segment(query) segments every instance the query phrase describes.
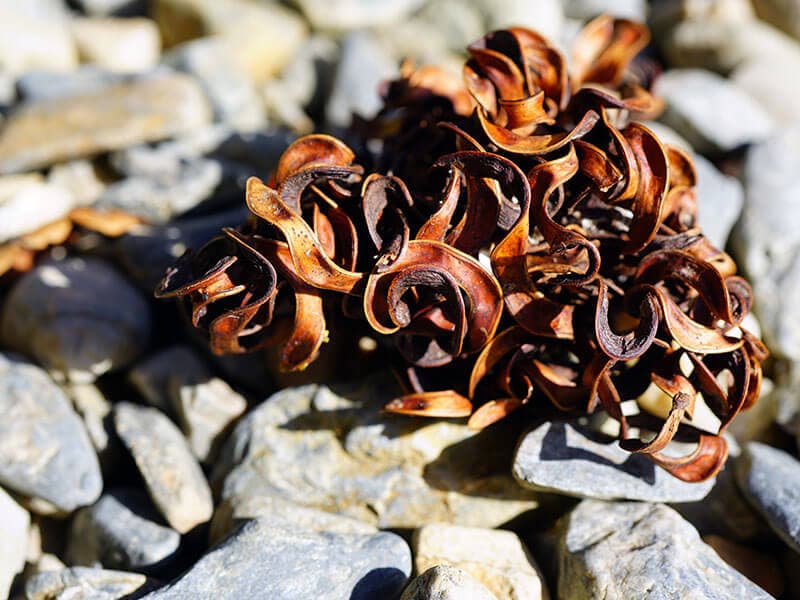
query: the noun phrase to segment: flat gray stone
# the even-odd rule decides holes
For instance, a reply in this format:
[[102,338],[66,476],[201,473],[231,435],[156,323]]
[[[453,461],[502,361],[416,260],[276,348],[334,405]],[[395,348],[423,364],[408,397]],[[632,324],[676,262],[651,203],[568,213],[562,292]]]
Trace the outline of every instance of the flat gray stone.
[[719,249],[724,249],[731,231],[740,216],[744,200],[744,190],[741,183],[735,178],[722,173],[709,161],[700,155],[694,154],[693,158],[697,176],[697,184],[695,190],[698,206],[698,223],[702,229],[705,236]]
[[758,442],[751,442],[745,445],[743,453],[735,462],[735,471],[740,488],[750,503],[765,519],[776,533],[796,552],[800,552],[800,463],[796,458],[781,450]]
[[430,568],[411,581],[404,591],[401,600],[497,600],[497,596],[491,593],[487,588],[464,571],[456,567],[440,565]]
[[101,91],[111,85],[121,83],[126,79],[122,76],[105,70],[95,65],[84,65],[79,68],[69,72],[58,72],[39,70],[28,71],[17,79],[16,85],[20,100],[27,102],[50,100],[89,93],[95,93]]
[[545,422],[526,434],[520,441],[513,464],[513,474],[523,486],[536,490],[553,492],[578,497],[604,499],[623,499],[659,502],[684,502],[703,499],[713,486],[714,479],[699,483],[687,483],[679,480],[653,464],[642,455],[626,452],[620,448],[617,441],[565,422]]
[[33,576],[26,583],[25,590],[26,600],[117,600],[142,589],[147,583],[147,578],[143,575],[137,573],[80,567],[73,567],[62,570],[43,572]]
[[702,542],[696,530],[669,507],[644,503],[585,500],[568,515],[562,525],[558,548],[559,571],[558,582],[558,597],[579,600],[601,598],[608,600],[624,600],[642,597],[665,599],[674,598],[691,598],[715,600],[767,599],[772,597],[722,560],[711,547]]
[[392,416],[382,413],[382,408],[397,392],[394,382],[385,375],[332,391],[329,387],[313,385],[282,389],[241,419],[223,446],[212,480],[221,490],[221,501],[235,507],[258,497],[277,497],[296,504],[350,516],[380,527],[414,528],[430,522],[453,522],[482,527],[496,527],[538,506],[539,494],[521,489],[508,472],[515,436],[502,429],[489,432],[496,435],[475,434],[462,423]]
[[213,510],[211,493],[202,470],[179,429],[164,415],[156,409],[125,403],[115,405],[114,420],[117,433],[132,455],[144,479],[153,502],[170,525],[180,533],[186,533],[197,525],[210,520]]
[[139,143],[167,138],[188,130],[204,126],[211,120],[211,109],[198,83],[185,74],[164,74],[69,97],[23,104],[11,114],[0,132],[0,174],[35,169],[71,159],[89,156]]
[[269,523],[257,519],[248,522],[200,559],[189,571],[175,581],[147,596],[148,600],[160,600],[214,598],[220,600],[247,598],[272,598],[284,600],[337,600],[348,598],[352,600],[370,600],[380,598],[393,598],[399,595],[411,571],[411,556],[407,544],[397,535],[385,532],[367,535],[326,533],[316,533],[272,527]]
[[0,487],[0,531],[2,535],[0,539],[0,597],[8,597],[11,585],[15,577],[24,568],[26,561],[26,552],[28,544],[30,517],[29,513],[23,508]]
[[180,544],[180,535],[175,531],[157,522],[157,516],[145,492],[135,489],[117,489],[104,494],[95,504],[78,511],[72,521],[67,551],[68,561],[73,565],[96,566],[126,570],[141,570],[160,565],[174,555]]
[[697,151],[710,153],[731,151],[741,146],[765,140],[774,130],[774,122],[756,100],[719,75],[700,69],[671,69],[660,76],[656,82],[655,93],[666,101],[667,107],[662,117],[663,121],[688,140]]
[[105,260],[92,257],[43,262],[20,279],[9,293],[2,315],[2,339],[8,347],[33,357],[57,376],[75,382],[90,382],[107,371],[127,365],[146,347],[150,334],[150,310],[142,295]]
[[70,512],[78,507],[90,504],[99,497],[103,484],[97,457],[79,416],[75,413],[63,391],[38,367],[12,355],[0,355],[0,414],[5,416],[0,421],[0,484],[23,495],[48,502],[61,511]]

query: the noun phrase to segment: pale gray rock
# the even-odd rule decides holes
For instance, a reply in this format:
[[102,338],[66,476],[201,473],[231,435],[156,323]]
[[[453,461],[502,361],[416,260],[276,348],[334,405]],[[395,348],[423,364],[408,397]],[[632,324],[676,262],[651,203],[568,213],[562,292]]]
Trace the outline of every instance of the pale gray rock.
[[101,91],[113,84],[117,84],[125,80],[121,75],[112,73],[95,65],[84,65],[70,72],[58,72],[38,70],[29,71],[21,75],[16,81],[16,86],[20,101],[31,102],[50,100]]
[[[447,48],[456,52],[464,52],[467,45],[479,39],[485,32],[484,15],[479,2],[473,2],[467,3],[456,0],[434,0],[426,3],[417,17],[437,29]],[[485,1],[484,6],[490,3]],[[549,4],[545,2],[541,4]]]
[[620,448],[617,441],[586,429],[566,422],[545,422],[526,434],[519,443],[513,465],[513,474],[522,485],[535,490],[553,492],[578,497],[605,499],[624,499],[660,502],[686,502],[705,498],[713,485],[713,479],[698,483],[684,483],[653,464],[640,454],[626,452]]
[[212,517],[213,507],[211,493],[203,473],[180,431],[169,419],[156,409],[125,403],[115,405],[114,420],[117,433],[133,457],[154,503],[171,527],[181,533],[186,533],[197,525],[207,521]]
[[180,45],[172,49],[164,58],[164,62],[181,71],[191,74],[199,80],[213,107],[215,121],[228,123],[235,129],[245,131],[252,130],[265,126],[265,108],[251,80],[234,62],[227,45],[222,41],[213,37],[194,40]]
[[32,232],[41,227],[65,217],[76,204],[75,199],[70,192],[56,185],[42,181],[38,174],[27,174],[23,175],[0,175],[0,243]]
[[28,542],[30,519],[29,513],[23,508],[0,487],[0,597],[7,597],[14,577],[24,568],[26,561],[26,550]]
[[779,125],[787,126],[800,121],[800,106],[796,100],[800,95],[800,80],[789,75],[800,71],[800,51],[797,56],[756,58],[746,61],[737,67],[730,75],[731,81],[759,102],[762,106]]
[[647,0],[564,0],[564,12],[569,18],[587,20],[603,14],[608,14],[620,18],[624,18],[642,22],[647,22]]
[[100,175],[94,164],[88,160],[82,159],[54,165],[50,170],[47,177],[47,181],[71,194],[76,204],[80,206],[87,206],[93,204],[101,195],[107,184]]
[[72,520],[67,549],[69,564],[76,565],[138,571],[158,566],[169,560],[176,552],[180,544],[180,535],[175,531],[157,522],[157,516],[151,506],[146,493],[137,489],[118,489],[105,493],[94,505],[82,509],[76,513]]
[[163,350],[149,357],[131,370],[128,377],[149,403],[167,413],[175,415],[195,455],[202,461],[209,460],[215,453],[218,445],[231,423],[245,411],[247,406],[246,400],[225,381],[215,376],[208,364],[191,348],[184,346],[175,346]]
[[314,28],[322,30],[329,29],[338,30],[357,29],[374,26],[385,25],[390,25],[401,21],[423,4],[425,0],[294,0]]
[[10,115],[0,133],[0,173],[17,172],[46,166],[74,158],[89,156],[139,143],[167,138],[206,125],[211,119],[211,109],[198,83],[185,74],[164,74],[127,83],[118,84],[96,91],[73,96],[24,104]]
[[311,598],[322,600],[394,598],[399,595],[411,571],[411,557],[407,544],[397,535],[384,532],[365,535],[356,534],[318,533],[273,527],[269,522],[256,519],[246,523],[203,557],[186,573],[177,580],[147,596],[148,600],[158,600],[214,598],[220,600],[247,598],[272,598],[284,600],[305,600]]
[[514,26],[528,27],[537,31],[554,42],[560,38],[564,24],[564,10],[559,0],[541,0],[537,2],[534,10],[528,0],[472,0],[472,3],[480,9],[485,19],[485,30],[481,35],[487,31]]
[[411,581],[404,591],[401,600],[497,600],[497,596],[491,593],[487,588],[464,571],[456,567],[439,565],[430,568]]
[[763,337],[776,361],[773,376],[776,387],[773,396],[777,402],[777,421],[797,432],[800,398],[796,392],[800,379],[800,323],[791,317],[800,303],[800,234],[794,224],[800,217],[800,179],[796,176],[800,169],[800,122],[785,128],[767,141],[752,147],[747,155],[744,173],[746,196],[741,219],[732,236],[732,243],[737,261],[753,287],[754,295],[754,310],[763,329]]
[[599,598],[618,600],[641,597],[645,594],[650,598],[742,599],[767,599],[771,596],[724,562],[711,547],[702,542],[696,530],[673,510],[663,505],[629,502],[614,503],[595,500],[585,500],[568,515],[562,525],[558,549],[559,570],[558,597],[579,600]]
[[717,248],[724,249],[731,231],[740,216],[744,200],[744,188],[736,178],[723,174],[709,161],[700,155],[694,154],[693,159],[697,177],[697,184],[695,190],[698,208],[698,223],[704,234]]
[[224,501],[218,506],[212,519],[209,536],[212,542],[222,539],[243,522],[257,518],[273,527],[315,532],[326,532],[348,534],[372,534],[378,531],[375,526],[353,518],[304,506],[274,496],[255,496],[239,499],[235,498]]
[[333,87],[325,109],[326,119],[330,125],[344,127],[350,124],[354,113],[367,118],[375,115],[382,105],[379,93],[379,87],[382,82],[397,76],[398,69],[397,61],[389,55],[376,37],[367,32],[360,31],[348,34],[343,40],[340,61],[336,71]]
[[666,101],[667,107],[661,119],[688,140],[697,151],[714,153],[730,151],[740,146],[764,140],[774,130],[774,123],[767,113],[754,99],[725,79],[711,72],[700,69],[674,69],[666,72],[657,79],[654,92]]
[[104,260],[89,257],[44,262],[26,274],[10,292],[2,316],[2,339],[8,347],[32,356],[55,375],[74,382],[90,382],[103,373],[128,364],[146,347],[150,333],[150,318],[149,307],[138,291]]
[[142,590],[147,584],[147,578],[142,574],[119,571],[80,567],[74,567],[65,569],[40,573],[27,580],[25,587],[26,600],[116,600]]
[[154,68],[158,64],[161,52],[161,40],[157,26],[151,19],[140,17],[119,18],[113,17],[84,17],[71,20],[70,27],[82,62],[94,64],[112,72],[131,74],[142,73]]
[[93,384],[87,383],[85,384],[69,384],[64,386],[65,391],[71,400],[75,409],[81,416],[90,439],[98,455],[104,457],[110,448],[110,427],[109,418],[112,408],[110,401],[106,398],[102,391]]
[[15,74],[34,69],[44,69],[56,71],[70,71],[78,66],[78,55],[65,14],[64,6],[57,7],[57,3],[50,3],[50,7],[46,7],[40,3],[33,3],[35,8],[26,7],[24,3],[4,3],[0,8],[0,70]]
[[800,552],[800,463],[796,458],[781,450],[758,442],[751,442],[745,445],[743,454],[735,462],[737,480],[742,491],[751,504],[766,520],[775,532],[796,552]]
[[79,416],[72,409],[66,396],[40,368],[11,355],[0,355],[0,412],[4,417],[0,422],[0,484],[27,497],[43,500],[61,511],[70,512],[79,507],[93,503],[100,495],[103,484],[97,458]]
[[87,14],[95,16],[121,15],[130,12],[136,12],[137,5],[141,4],[141,0],[75,0],[75,4],[83,10]]
[[538,494],[520,489],[508,472],[515,433],[494,430],[491,436],[472,432],[462,423],[401,418],[381,414],[381,407],[398,393],[393,382],[383,376],[355,386],[337,388],[336,393],[326,386],[309,385],[281,390],[241,419],[227,440],[216,466],[213,479],[221,488],[221,500],[235,506],[256,497],[276,497],[294,503],[350,516],[383,527],[413,528],[429,522],[456,522],[475,526],[496,527],[538,506]]
[[549,596],[538,567],[528,550],[516,534],[510,531],[474,528],[448,524],[429,524],[415,532],[413,539],[414,564],[417,572],[422,573],[438,565],[452,566],[462,570],[484,586],[497,598],[512,598],[516,600],[546,600]]

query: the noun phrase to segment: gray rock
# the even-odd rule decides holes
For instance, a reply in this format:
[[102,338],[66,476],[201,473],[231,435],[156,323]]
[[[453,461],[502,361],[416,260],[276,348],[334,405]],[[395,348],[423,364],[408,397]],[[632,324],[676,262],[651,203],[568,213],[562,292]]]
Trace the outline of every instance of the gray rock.
[[753,0],[753,6],[758,17],[786,32],[796,38],[800,38],[800,4],[794,0]]
[[204,125],[211,120],[211,110],[199,84],[184,74],[166,74],[111,86],[98,91],[69,97],[25,104],[11,114],[0,132],[0,173],[16,172],[42,167],[74,158],[89,156],[143,142],[163,139]]
[[800,379],[800,323],[791,317],[800,302],[800,234],[793,224],[800,216],[800,206],[797,201],[800,190],[800,180],[796,177],[800,169],[800,123],[787,127],[767,141],[751,148],[748,152],[745,167],[745,181],[746,199],[740,221],[732,236],[732,243],[738,263],[746,274],[754,292],[754,310],[763,328],[763,337],[776,360],[773,375],[776,387],[773,393],[778,407],[777,421],[800,432],[800,397],[796,392]]
[[82,9],[85,13],[96,16],[101,16],[126,14],[138,5],[141,0],[75,0],[75,4]]
[[277,2],[253,2],[249,0],[226,0],[224,4],[216,0],[153,0],[149,5],[149,12],[159,25],[165,47],[172,47],[183,42],[211,35],[221,40],[228,48],[235,65],[247,74],[255,85],[259,85],[278,73],[288,62],[306,39],[307,25],[300,15]]
[[250,79],[233,61],[228,48],[221,40],[213,38],[203,38],[182,44],[172,49],[163,59],[166,63],[181,71],[191,74],[199,80],[214,109],[214,117],[216,121],[228,123],[238,130],[247,131],[262,127],[265,123],[265,108]]
[[[330,125],[342,127],[348,126],[354,113],[369,118],[379,111],[382,104],[379,94],[379,87],[382,82],[397,76],[398,70],[397,61],[386,52],[376,37],[367,32],[350,33],[343,41],[340,61],[336,71],[333,87],[325,109],[326,120]],[[325,5],[331,5],[326,0]]]
[[383,532],[367,535],[306,532],[273,527],[267,522],[254,520],[247,523],[203,557],[185,574],[167,586],[147,596],[148,600],[212,598],[220,599],[261,598],[337,600],[344,598],[359,600],[397,597],[411,572],[411,557],[407,544],[395,534]]
[[80,567],[74,567],[66,569],[39,573],[26,581],[25,592],[27,600],[115,600],[129,595],[142,589],[147,583],[147,578],[143,575],[137,573]]
[[234,507],[256,497],[277,497],[294,503],[346,515],[383,527],[413,528],[429,522],[453,522],[493,528],[538,506],[538,494],[520,489],[508,472],[514,434],[487,435],[472,433],[464,424],[445,421],[429,421],[382,415],[380,408],[397,393],[392,380],[373,378],[358,386],[331,391],[328,387],[312,385],[286,389],[277,393],[240,420],[224,446],[212,479],[221,487],[221,499]]
[[154,68],[159,62],[161,50],[161,40],[157,26],[151,19],[140,17],[117,18],[113,17],[86,17],[73,19],[70,24],[72,33],[82,62],[95,64],[116,73],[142,73]]
[[4,490],[0,487],[0,530],[1,534],[0,539],[0,597],[8,597],[13,578],[24,568],[26,561],[26,550],[28,543],[30,516],[27,511],[17,504]]
[[[464,52],[467,45],[480,38],[485,32],[483,8],[488,9],[489,2],[482,3],[478,2],[466,3],[455,0],[433,0],[425,4],[417,17],[437,29],[447,48],[457,52]],[[541,4],[549,4],[547,1]]]
[[63,386],[74,407],[81,416],[85,427],[94,448],[101,458],[105,456],[110,447],[110,426],[108,418],[112,409],[111,404],[99,388],[92,384],[72,384]]
[[693,158],[697,176],[696,195],[698,206],[698,222],[705,236],[718,248],[724,249],[731,231],[741,213],[744,200],[744,189],[739,181],[718,171],[712,163],[700,155],[694,154]]
[[8,4],[2,5],[2,18],[0,18],[0,64],[6,72],[16,74],[35,69],[44,69],[56,71],[69,71],[78,65],[78,54],[70,31],[63,4],[51,2],[49,8],[41,4],[32,9],[19,2],[15,7]]
[[72,521],[67,551],[68,559],[71,565],[96,566],[127,570],[142,570],[162,564],[175,554],[180,544],[180,535],[175,531],[156,522],[155,511],[150,507],[147,495],[138,489],[118,489],[106,493],[93,505],[77,512]]
[[77,205],[86,206],[93,204],[101,195],[107,184],[100,176],[94,164],[88,160],[77,160],[52,166],[46,181],[70,193]]
[[112,252],[127,273],[143,291],[151,294],[167,269],[188,249],[197,250],[220,232],[221,228],[226,226],[235,227],[241,225],[249,213],[246,206],[207,216],[190,218],[174,221],[167,225],[138,227],[114,242]]
[[40,368],[10,355],[0,355],[0,412],[4,417],[0,422],[0,484],[23,495],[44,500],[63,512],[70,512],[80,506],[91,504],[99,497],[103,484],[97,459],[82,423],[64,394]]
[[485,31],[514,26],[521,26],[534,29],[552,41],[556,41],[560,38],[564,22],[564,10],[560,1],[556,0],[537,0],[535,10],[531,10],[531,4],[526,0],[472,0],[481,10],[486,20]]
[[16,86],[21,101],[32,102],[50,100],[72,96],[98,92],[110,86],[125,81],[121,75],[109,72],[95,65],[84,65],[79,68],[69,72],[57,72],[37,70],[26,72],[17,79]]
[[737,67],[730,75],[731,81],[759,102],[777,124],[788,125],[800,121],[800,107],[795,100],[800,93],[800,81],[796,78],[787,75],[800,72],[800,51],[797,56],[756,58],[746,61]]
[[59,186],[41,181],[36,174],[0,176],[0,242],[4,242],[34,231],[41,227],[65,217],[76,203],[72,194]]
[[769,136],[774,127],[773,121],[757,102],[733,84],[712,72],[699,69],[674,69],[664,73],[656,82],[655,93],[664,98],[668,106],[661,119],[688,140],[697,151],[704,152],[726,152],[746,144],[760,141]]
[[455,567],[447,566],[433,566],[410,582],[404,591],[401,600],[497,600],[496,596],[489,591],[484,585],[477,581],[464,571]]
[[147,345],[150,332],[150,315],[148,306],[137,290],[106,262],[100,259],[87,257],[45,262],[25,275],[10,292],[2,316],[2,338],[8,347],[30,355],[57,375],[74,382],[91,382],[97,376],[131,362]]
[[153,502],[171,526],[180,533],[186,533],[198,524],[208,521],[212,517],[213,507],[211,493],[202,471],[178,428],[165,416],[157,410],[128,403],[121,403],[115,406],[114,420],[117,433],[132,455],[144,479]]
[[647,21],[647,0],[565,0],[564,5],[564,12],[568,17],[578,19],[587,20],[602,14],[608,14],[620,18],[624,18],[643,22]]
[[767,599],[772,597],[724,562],[711,547],[702,542],[696,530],[673,510],[663,505],[628,502],[613,503],[586,499],[564,519],[558,549],[559,568],[558,597],[578,600],[600,598],[611,600],[641,597],[645,594],[651,598],[757,599]]
[[139,390],[149,403],[166,413],[175,415],[183,430],[195,455],[202,461],[209,460],[230,424],[246,410],[247,401],[223,380],[215,376],[213,372],[197,353],[185,346],[174,346],[158,352],[134,367],[129,373],[129,380]]
[[177,173],[169,173],[156,178],[146,176],[130,177],[109,185],[101,194],[93,207],[99,210],[120,210],[137,216],[150,223],[162,224],[213,199],[223,183],[223,166],[217,161],[205,159],[194,159],[183,163]]
[[510,531],[475,528],[444,524],[430,524],[415,532],[413,542],[415,571],[422,573],[438,565],[452,566],[462,570],[486,587],[496,598],[512,598],[516,600],[547,600],[548,594],[538,567],[527,549],[516,534]]
[[750,502],[761,514],[777,534],[795,551],[800,552],[800,462],[788,453],[758,442],[746,443],[742,456],[736,460],[735,465],[737,480],[742,491]]
[[301,530],[305,531],[350,534],[370,534],[378,532],[376,527],[356,519],[300,505],[277,497],[265,496],[257,496],[247,498],[224,501],[217,507],[211,525],[209,538],[214,542],[222,539],[243,522],[257,518],[271,527]]
[[713,485],[713,479],[699,483],[688,483],[680,481],[639,454],[628,453],[620,448],[617,441],[565,422],[545,422],[526,434],[520,442],[514,461],[513,474],[523,486],[537,490],[554,492],[577,497],[605,499],[625,499],[661,502],[686,502],[705,498]]
[[314,28],[323,30],[330,29],[358,29],[371,26],[388,25],[399,22],[417,9],[423,4],[425,0],[294,0]]

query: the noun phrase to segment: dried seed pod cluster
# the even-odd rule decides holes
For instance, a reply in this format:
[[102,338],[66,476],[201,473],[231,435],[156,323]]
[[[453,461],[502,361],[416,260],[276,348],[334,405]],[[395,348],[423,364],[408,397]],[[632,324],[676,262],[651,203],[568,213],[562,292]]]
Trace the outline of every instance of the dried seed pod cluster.
[[[564,411],[590,414],[601,408],[618,423],[622,448],[643,454],[681,480],[700,481],[718,472],[728,452],[721,434],[737,413],[757,401],[766,348],[740,324],[751,308],[751,290],[728,255],[711,245],[696,226],[695,173],[691,158],[682,150],[663,144],[649,129],[633,120],[657,115],[661,103],[648,92],[656,68],[636,55],[648,42],[648,30],[634,22],[601,17],[588,24],[574,44],[569,72],[563,54],[538,34],[524,29],[496,30],[471,46],[462,81],[436,68],[403,65],[402,78],[386,85],[384,110],[373,120],[353,123],[351,146],[324,134],[302,137],[284,153],[270,186],[251,178],[245,199],[255,218],[182,258],[165,276],[156,295],[184,299],[194,325],[207,331],[215,353],[244,352],[280,342],[282,369],[303,369],[314,360],[328,335],[325,315],[337,312],[366,322],[378,334],[392,337],[404,365],[401,374],[408,393],[386,406],[393,413],[468,418],[471,426],[481,429],[521,407],[549,403]],[[623,409],[623,404],[657,388],[672,401],[665,412]],[[672,438],[696,442],[695,451],[681,458],[662,453]],[[697,402],[704,402],[719,422],[711,425],[692,422]]]

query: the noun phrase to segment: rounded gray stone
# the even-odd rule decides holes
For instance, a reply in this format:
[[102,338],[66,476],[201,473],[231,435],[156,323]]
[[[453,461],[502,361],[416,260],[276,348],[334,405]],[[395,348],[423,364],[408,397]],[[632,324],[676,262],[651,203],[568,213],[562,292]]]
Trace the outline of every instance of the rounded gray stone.
[[687,502],[704,498],[714,485],[714,478],[697,484],[680,481],[639,454],[629,453],[620,448],[617,441],[566,422],[545,422],[525,435],[518,446],[513,466],[513,474],[522,485],[536,490],[553,492],[578,497],[604,499],[623,499],[659,502]]
[[38,367],[12,355],[0,355],[0,425],[0,484],[25,496],[46,501],[60,511],[70,512],[79,507],[93,503],[100,495],[103,484],[97,457],[79,415],[75,413],[63,391]]
[[608,600],[624,600],[643,597],[663,599],[688,598],[715,600],[767,599],[772,597],[722,560],[716,552],[701,540],[696,530],[672,509],[663,505],[629,502],[608,502],[586,499],[570,513],[562,524],[558,546],[558,597],[573,600],[591,600],[599,597]]
[[115,406],[114,421],[116,430],[123,443],[131,453],[144,479],[153,502],[172,527],[180,533],[186,533],[198,524],[208,521],[212,517],[213,505],[210,489],[203,473],[180,430],[164,415],[158,410],[129,403],[121,403]]
[[765,519],[778,536],[797,552],[800,552],[800,461],[784,451],[758,442],[751,442],[745,445],[742,455],[736,460],[735,467],[737,482],[748,501]]
[[90,382],[103,373],[130,363],[147,346],[151,324],[149,307],[140,293],[107,262],[97,258],[87,257],[45,262],[25,275],[11,290],[2,314],[2,339],[10,348],[33,357],[52,372],[71,381]]
[[398,597],[411,572],[411,553],[405,541],[395,534],[384,532],[366,535],[355,534],[319,533],[273,526],[270,521],[250,520],[201,558],[189,571],[173,582],[147,596],[148,600],[193,600],[199,598],[214,598],[218,600],[250,598],[263,598],[287,600],[342,600],[367,600]]
[[159,565],[170,558],[177,550],[180,544],[180,535],[175,531],[156,522],[157,517],[145,492],[132,489],[119,489],[103,495],[94,505],[80,510],[73,518],[67,552],[71,564],[91,566],[101,565],[113,569],[140,570]]

